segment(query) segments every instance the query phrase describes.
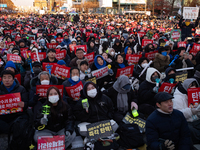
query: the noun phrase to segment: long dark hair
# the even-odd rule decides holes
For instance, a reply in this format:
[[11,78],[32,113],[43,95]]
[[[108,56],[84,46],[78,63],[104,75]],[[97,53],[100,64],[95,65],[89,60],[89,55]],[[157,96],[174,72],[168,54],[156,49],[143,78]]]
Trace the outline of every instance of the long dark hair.
[[52,119],[54,122],[57,118],[58,113],[53,106],[53,104],[48,101],[50,91],[53,89],[55,89],[59,96],[58,106],[61,102],[61,108],[59,109],[59,113],[63,114],[63,117],[66,118],[68,117],[68,111],[69,107],[63,100],[61,96],[60,92],[58,88],[54,86],[50,87],[47,91],[47,104],[51,107],[50,110]]

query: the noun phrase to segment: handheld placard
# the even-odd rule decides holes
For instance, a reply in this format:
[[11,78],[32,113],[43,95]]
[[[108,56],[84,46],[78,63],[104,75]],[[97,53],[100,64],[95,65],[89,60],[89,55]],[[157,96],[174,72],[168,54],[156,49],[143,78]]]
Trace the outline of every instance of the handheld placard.
[[83,99],[82,102],[83,109],[86,109],[87,114],[88,113],[89,103],[88,104],[88,99]]

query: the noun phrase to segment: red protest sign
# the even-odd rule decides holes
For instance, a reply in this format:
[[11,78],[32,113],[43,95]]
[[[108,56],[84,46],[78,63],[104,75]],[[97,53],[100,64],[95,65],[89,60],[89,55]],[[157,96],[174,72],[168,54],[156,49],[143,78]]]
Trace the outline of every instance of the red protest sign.
[[153,40],[147,39],[142,39],[142,46],[146,46],[146,45],[151,43],[152,44],[153,44]]
[[56,40],[59,44],[60,43],[65,39],[62,37],[60,38],[56,38]]
[[[38,56],[40,60],[41,61],[46,58],[46,52],[41,52],[37,54],[39,55]],[[34,51],[34,53],[31,53],[31,57],[32,61],[35,61],[33,62],[38,61],[37,55]]]
[[75,100],[79,100],[81,95],[80,92],[83,88],[83,85],[81,81],[79,83],[73,86],[67,87],[65,87],[67,93],[69,97],[73,98]]
[[181,47],[185,47],[186,49],[186,42],[178,42],[178,48]]
[[[29,57],[31,56],[31,50],[28,51],[21,51],[21,56],[23,56],[26,59],[27,59],[27,54],[28,54]],[[27,52],[27,53],[26,53]]]
[[90,73],[94,76],[96,76],[96,79],[99,79],[108,75],[108,67],[106,67],[108,66],[104,67],[100,69],[93,71]]
[[56,52],[56,59],[60,60],[65,58],[66,56],[66,51],[64,50],[62,51]]
[[139,37],[143,37],[146,33],[147,32],[140,32],[136,33],[139,34]]
[[155,58],[155,54],[158,52],[156,51],[153,52],[145,53],[145,57],[149,59],[150,60],[156,59]]
[[106,29],[112,30],[115,28],[111,26],[107,26],[109,27]]
[[47,43],[47,48],[52,49],[56,49],[56,48],[58,45],[58,43]]
[[20,48],[21,52],[23,51],[27,51],[28,49],[28,47],[24,47],[26,48]]
[[42,33],[37,33],[37,37],[42,37]]
[[16,45],[15,41],[10,42],[6,43],[7,46],[14,45]]
[[15,36],[15,41],[18,41],[22,38],[20,36]]
[[159,32],[165,32],[166,29],[165,28],[161,28],[160,27]]
[[90,64],[94,61],[94,57],[95,55],[94,52],[90,53],[83,56],[89,60],[89,64]]
[[21,63],[21,57],[19,55],[13,54],[7,54],[7,61],[13,61],[15,63]]
[[159,34],[157,33],[156,32],[153,36],[154,39],[158,40],[159,38]]
[[173,84],[165,82],[163,83],[162,84],[160,88],[159,87],[159,92],[166,92],[171,94],[172,90],[176,85],[177,84]]
[[5,34],[10,34],[11,36],[12,30],[4,30],[4,34],[7,35]]
[[196,50],[192,49],[192,51],[191,49],[189,53],[195,56],[197,56],[195,55],[199,52]]
[[87,32],[85,33],[87,38],[88,37],[89,37],[91,33],[92,32]]
[[38,139],[37,150],[65,150],[65,135],[60,135],[56,136],[39,136]]
[[38,94],[42,97],[46,97],[47,91],[50,87],[54,86],[58,88],[60,92],[61,96],[63,96],[63,85],[36,85],[36,94]]
[[194,43],[192,48],[193,50],[200,51],[200,44],[198,44]]
[[190,88],[187,90],[188,94],[188,106],[189,108],[193,108],[193,107],[198,105],[200,100],[200,88]]
[[43,71],[48,71],[48,69],[49,67],[52,71],[53,66],[57,64],[58,63],[51,63],[43,62],[42,65]]
[[126,54],[126,60],[127,60],[129,65],[132,64],[137,64],[139,60],[142,56],[142,55],[128,54]]
[[74,50],[76,55],[76,50],[80,48],[81,49],[86,52],[84,53],[87,53],[87,45],[76,45]]
[[70,53],[71,53],[75,50],[76,46],[75,44],[69,44]]
[[13,113],[22,112],[23,110],[22,108],[18,106],[18,103],[21,102],[21,97],[20,93],[14,93],[10,94],[0,95],[0,115],[10,114]]
[[132,66],[128,66],[124,68],[118,69],[117,70],[116,78],[117,78],[122,75],[127,75],[125,76],[131,77],[133,73],[134,65],[130,65]]
[[57,77],[61,79],[69,78],[70,76],[70,67],[62,66],[63,65],[54,64],[52,68],[52,69],[51,73],[55,75]]

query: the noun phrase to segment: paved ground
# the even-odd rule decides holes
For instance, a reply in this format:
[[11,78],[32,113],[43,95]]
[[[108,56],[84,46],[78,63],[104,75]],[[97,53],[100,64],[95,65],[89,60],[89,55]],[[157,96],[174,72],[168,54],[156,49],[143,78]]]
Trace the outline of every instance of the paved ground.
[[0,135],[0,150],[6,150],[8,145],[7,142],[8,140],[7,135]]

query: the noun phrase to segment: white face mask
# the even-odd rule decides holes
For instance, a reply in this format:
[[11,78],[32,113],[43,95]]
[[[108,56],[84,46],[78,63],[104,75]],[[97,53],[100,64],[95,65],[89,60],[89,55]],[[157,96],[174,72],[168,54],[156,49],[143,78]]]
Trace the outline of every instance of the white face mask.
[[88,91],[87,90],[87,95],[92,98],[94,98],[97,94],[97,89],[96,88]]
[[12,53],[18,55],[20,53],[15,52],[17,53]]
[[57,95],[53,95],[55,96],[49,96],[48,101],[49,99],[49,102],[53,104],[58,102],[59,98],[59,96]]
[[149,63],[145,63],[141,65],[144,69],[148,64]]
[[49,80],[43,80],[42,82],[41,80],[41,85],[49,85]]
[[112,51],[111,54],[112,55],[114,55],[116,53]]
[[76,82],[79,80],[79,76],[73,76],[71,79]]

